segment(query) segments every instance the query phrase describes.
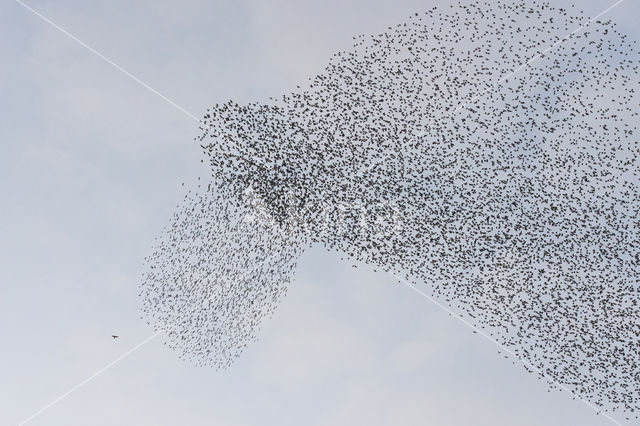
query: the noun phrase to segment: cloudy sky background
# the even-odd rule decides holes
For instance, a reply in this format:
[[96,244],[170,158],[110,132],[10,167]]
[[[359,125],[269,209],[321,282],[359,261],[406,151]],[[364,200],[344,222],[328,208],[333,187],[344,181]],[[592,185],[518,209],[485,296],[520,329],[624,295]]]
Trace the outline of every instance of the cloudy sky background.
[[[200,147],[191,140],[199,133],[194,120],[12,0],[0,1],[0,288],[0,424],[14,426],[152,334],[139,317],[138,284],[144,256],[182,198],[184,189],[207,171],[200,164]],[[27,424],[34,425],[539,425],[604,425],[613,424],[564,392],[548,391],[546,385],[498,352],[498,348],[390,276],[341,263],[337,254],[315,249],[303,257],[295,282],[273,319],[266,323],[259,339],[230,370],[220,372],[183,363],[157,337]],[[353,35],[377,32],[444,1],[355,0],[297,1],[121,1],[98,2],[33,0],[27,4],[198,117],[207,106],[230,99],[246,102],[279,95],[321,71],[332,53],[350,47]],[[640,4],[627,0],[606,15],[633,39],[640,40]],[[615,1],[583,1],[578,6],[593,17]],[[552,1],[555,6],[570,6],[570,2]]]

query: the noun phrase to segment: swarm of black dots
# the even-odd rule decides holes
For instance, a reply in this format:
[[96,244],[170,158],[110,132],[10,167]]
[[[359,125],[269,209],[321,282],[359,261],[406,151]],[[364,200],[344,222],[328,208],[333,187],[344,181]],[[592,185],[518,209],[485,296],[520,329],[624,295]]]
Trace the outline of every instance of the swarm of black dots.
[[333,55],[323,72],[283,97],[241,105],[231,101],[206,110],[197,139],[212,170],[199,189],[189,192],[148,257],[141,287],[144,314],[151,325],[167,333],[167,341],[182,357],[200,365],[227,368],[257,335],[262,321],[273,313],[294,275],[297,259],[312,243],[340,252],[353,264],[364,262],[421,288],[511,353],[516,361],[551,386],[565,389],[603,411],[622,411],[636,416],[640,400],[640,213],[638,122],[640,107],[637,49],[610,21],[536,2],[462,4],[421,12],[376,34],[354,37],[354,47]]

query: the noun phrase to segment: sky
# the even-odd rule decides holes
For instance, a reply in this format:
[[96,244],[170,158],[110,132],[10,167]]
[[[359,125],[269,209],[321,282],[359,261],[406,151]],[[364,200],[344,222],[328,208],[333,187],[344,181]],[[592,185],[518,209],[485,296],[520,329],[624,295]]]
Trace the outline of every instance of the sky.
[[[0,425],[16,425],[154,334],[140,318],[138,287],[144,258],[184,194],[184,188],[208,171],[201,165],[197,123],[186,112],[200,117],[208,106],[233,99],[239,102],[258,101],[289,91],[323,69],[332,53],[348,48],[354,35],[379,31],[433,5],[448,5],[448,1],[282,0],[228,1],[29,1],[30,6],[185,110],[179,109],[14,1],[0,2],[0,229]],[[613,425],[567,393],[553,390],[499,352],[497,347],[392,277],[340,262],[340,255],[316,247],[303,255],[290,291],[272,319],[265,322],[260,337],[228,371],[194,367],[181,360],[157,336],[28,422],[29,425],[467,425]],[[640,40],[639,3],[626,0],[607,14],[631,39]],[[585,1],[578,4],[589,16],[601,12],[615,1]],[[570,6],[570,2],[552,1],[553,6]]]

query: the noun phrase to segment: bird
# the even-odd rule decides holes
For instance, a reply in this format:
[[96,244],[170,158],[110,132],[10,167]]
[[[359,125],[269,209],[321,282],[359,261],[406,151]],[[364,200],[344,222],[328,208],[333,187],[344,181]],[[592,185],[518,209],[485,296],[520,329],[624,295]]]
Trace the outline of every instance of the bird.
[[640,147],[636,140],[640,86],[638,53],[635,44],[610,21],[592,20],[577,9],[558,8],[545,1],[459,3],[416,13],[378,33],[354,36],[353,45],[331,56],[323,71],[282,95],[242,104],[231,99],[208,108],[199,124],[199,135],[194,138],[209,169],[197,187],[189,187],[148,254],[140,282],[143,315],[150,327],[165,331],[168,346],[193,364],[228,369],[257,336],[262,323],[274,313],[294,279],[298,258],[314,244],[339,253],[346,263],[366,263],[381,272],[402,276],[495,340],[550,388],[561,386],[603,411],[640,412],[640,217]]

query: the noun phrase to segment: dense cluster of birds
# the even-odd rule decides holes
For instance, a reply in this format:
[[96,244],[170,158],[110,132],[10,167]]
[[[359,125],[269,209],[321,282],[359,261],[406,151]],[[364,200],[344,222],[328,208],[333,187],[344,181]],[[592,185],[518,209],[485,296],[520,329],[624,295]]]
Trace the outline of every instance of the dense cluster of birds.
[[553,386],[560,385],[604,410],[638,411],[640,399],[640,195],[637,117],[640,105],[637,50],[611,22],[537,2],[489,2],[430,9],[376,35],[355,37],[354,48],[334,54],[325,70],[306,85],[276,99],[242,105],[232,101],[210,108],[203,117],[199,141],[212,172],[200,189],[188,193],[148,260],[140,292],[150,324],[168,333],[168,342],[184,357],[203,365],[227,368],[255,336],[263,319],[270,316],[286,291],[301,252],[312,243],[343,252],[352,262],[365,262],[429,288],[430,293],[516,355]]

